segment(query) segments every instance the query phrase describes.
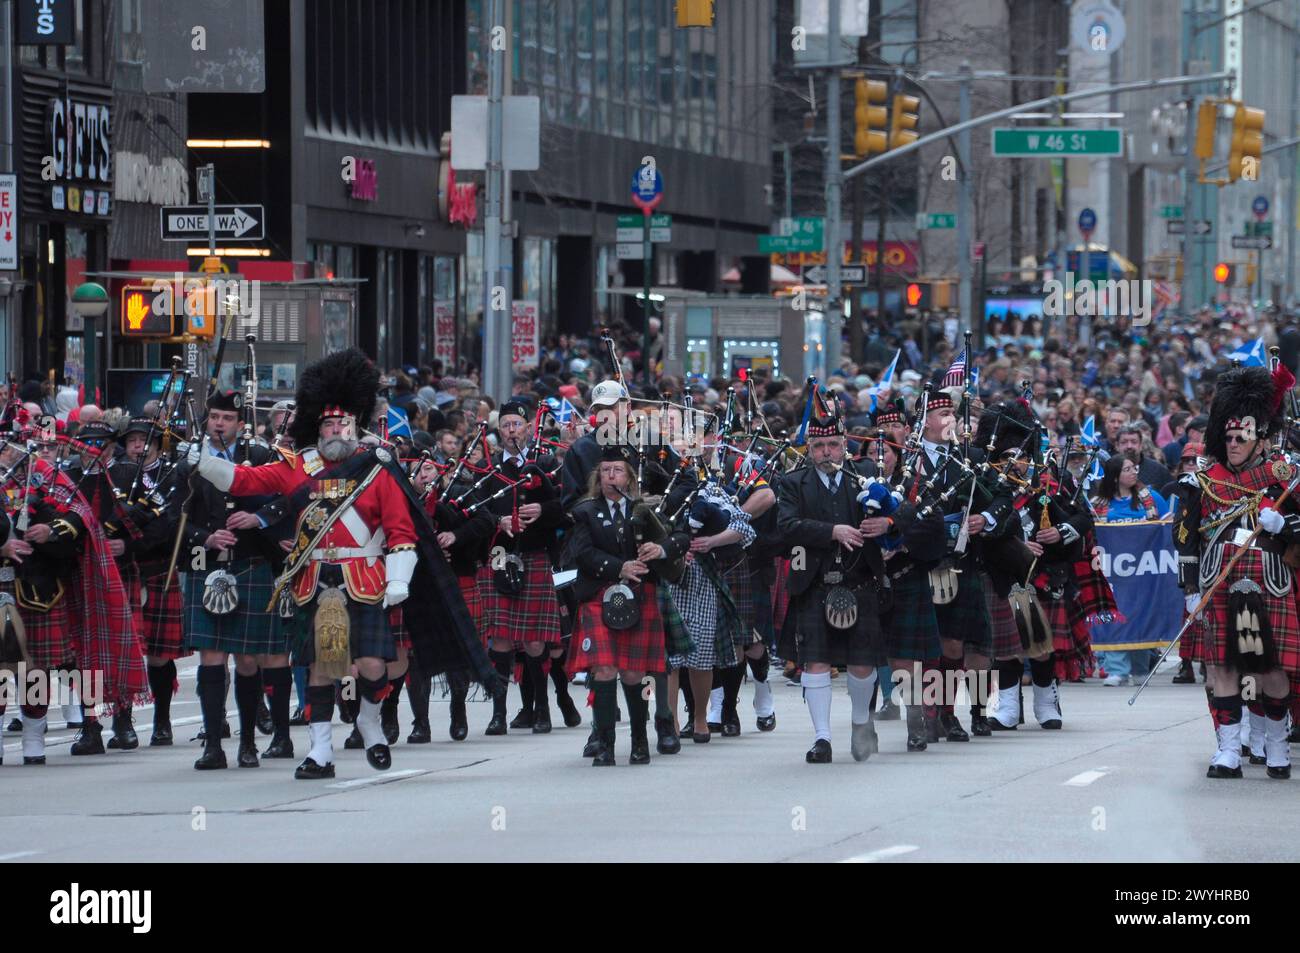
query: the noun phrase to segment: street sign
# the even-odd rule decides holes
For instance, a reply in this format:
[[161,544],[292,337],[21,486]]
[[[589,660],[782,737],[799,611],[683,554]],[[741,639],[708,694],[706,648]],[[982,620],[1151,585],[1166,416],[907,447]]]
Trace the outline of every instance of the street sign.
[[1170,219],[1180,219],[1184,217],[1183,212],[1183,206],[1179,205],[1163,205],[1160,212],[1160,217]]
[[18,262],[17,179],[16,174],[2,174],[0,178],[0,270],[18,270]]
[[932,229],[956,229],[956,215],[952,213],[917,213],[917,230]]
[[[223,240],[261,240],[264,236],[265,211],[262,205],[215,205],[216,216],[215,238]],[[209,229],[209,219],[206,206],[193,205],[189,206],[163,206],[160,210],[161,236],[164,241],[184,241],[207,240]]]
[[1185,234],[1185,221],[1182,219],[1169,219],[1167,222],[1167,234],[1172,235],[1180,235]]
[[1211,234],[1213,227],[1212,222],[1208,220],[1197,220],[1193,222],[1192,230],[1193,234],[1200,236]]
[[996,157],[1110,156],[1123,156],[1123,141],[1120,129],[1077,129],[1062,127],[1018,128],[994,128],[992,138],[992,154]]
[[[840,283],[858,285],[866,283],[866,265],[841,265],[840,272]],[[823,265],[813,265],[802,269],[802,283],[813,285],[826,283],[827,267]]]
[[621,260],[643,260],[645,257],[645,246],[644,242],[620,242],[616,244],[616,257]]
[[1085,240],[1085,242],[1089,240],[1095,228],[1097,221],[1096,212],[1090,208],[1085,208],[1080,211],[1078,222],[1078,226]]
[[651,162],[647,162],[636,169],[633,176],[631,184],[631,191],[633,202],[641,209],[652,209],[657,206],[662,199],[663,189],[663,179],[657,167]]
[[976,263],[984,259],[986,246],[986,242],[971,242],[971,260]]
[[1235,249],[1249,249],[1262,250],[1272,248],[1272,240],[1271,236],[1240,236],[1234,235],[1231,239],[1231,246]]
[[[502,169],[509,171],[534,171],[540,169],[540,100],[537,95],[502,96]],[[459,171],[486,169],[489,120],[488,96],[480,95],[456,95],[451,97],[451,120],[452,166]]]
[[1089,250],[1085,261],[1082,251],[1067,251],[1067,271],[1081,277],[1087,275],[1088,280],[1103,281],[1107,279],[1109,271],[1109,254],[1105,251]]
[[1273,233],[1273,225],[1272,221],[1258,221],[1254,222],[1245,222],[1245,234],[1249,236],[1261,236],[1266,235],[1271,236]]
[[[633,215],[618,215],[616,242],[641,242],[644,238],[644,217],[641,213]],[[666,243],[671,241],[671,214],[656,214],[651,216],[650,239],[652,243]]]
[[764,254],[809,251],[822,251],[824,247],[824,219],[816,217],[782,218],[778,235],[759,236],[759,252]]
[[1270,207],[1267,197],[1260,195],[1255,198],[1252,202],[1252,211],[1258,219],[1262,220],[1266,217]]

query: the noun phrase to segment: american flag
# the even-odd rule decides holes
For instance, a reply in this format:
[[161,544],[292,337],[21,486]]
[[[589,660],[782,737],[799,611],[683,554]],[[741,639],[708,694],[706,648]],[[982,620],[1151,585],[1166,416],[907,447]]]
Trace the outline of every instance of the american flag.
[[939,388],[957,387],[964,386],[966,369],[967,355],[966,348],[963,349],[946,372]]

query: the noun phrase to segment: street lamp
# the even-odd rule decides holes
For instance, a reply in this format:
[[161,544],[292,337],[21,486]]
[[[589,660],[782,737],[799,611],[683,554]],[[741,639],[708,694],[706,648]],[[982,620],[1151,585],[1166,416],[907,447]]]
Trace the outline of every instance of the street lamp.
[[83,342],[84,356],[84,370],[87,402],[96,403],[97,391],[97,334],[95,320],[105,314],[109,306],[109,296],[107,290],[100,284],[93,282],[87,282],[77,286],[72,295],[72,307],[84,320]]

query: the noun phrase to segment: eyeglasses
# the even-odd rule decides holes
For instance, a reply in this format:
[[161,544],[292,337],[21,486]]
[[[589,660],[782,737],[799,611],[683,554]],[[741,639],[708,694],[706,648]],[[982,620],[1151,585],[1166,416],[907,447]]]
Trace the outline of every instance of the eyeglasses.
[[1253,442],[1253,440],[1249,440],[1242,436],[1226,436],[1226,443],[1231,444],[1245,444]]

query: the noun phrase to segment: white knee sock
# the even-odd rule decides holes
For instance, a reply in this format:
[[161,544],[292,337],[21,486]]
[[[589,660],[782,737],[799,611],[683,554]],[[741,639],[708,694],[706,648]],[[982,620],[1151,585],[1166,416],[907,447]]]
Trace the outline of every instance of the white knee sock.
[[864,678],[858,678],[849,673],[847,677],[848,685],[848,691],[852,705],[851,722],[855,725],[867,724],[871,719],[871,701],[877,678],[874,670],[870,675]]
[[323,766],[333,762],[332,747],[332,724],[328,722],[310,722],[309,731],[312,744],[307,756],[317,764]]
[[35,718],[24,715],[22,717],[22,752],[24,757],[39,757],[45,755],[45,733],[47,722],[47,717]]
[[720,723],[722,720],[722,709],[724,698],[724,689],[721,687],[711,689],[709,697],[709,703],[707,717],[708,722],[715,723]]
[[801,681],[805,699],[813,725],[816,739],[831,741],[830,714],[832,693],[830,672],[812,673],[804,672]]
[[356,724],[363,740],[364,745],[368,749],[378,744],[386,744],[386,739],[383,733],[381,719],[381,702],[372,702],[362,698],[360,702],[360,709],[356,719]]
[[755,712],[758,717],[768,717],[774,714],[773,695],[769,681],[760,682],[754,679],[755,689],[753,703]]

